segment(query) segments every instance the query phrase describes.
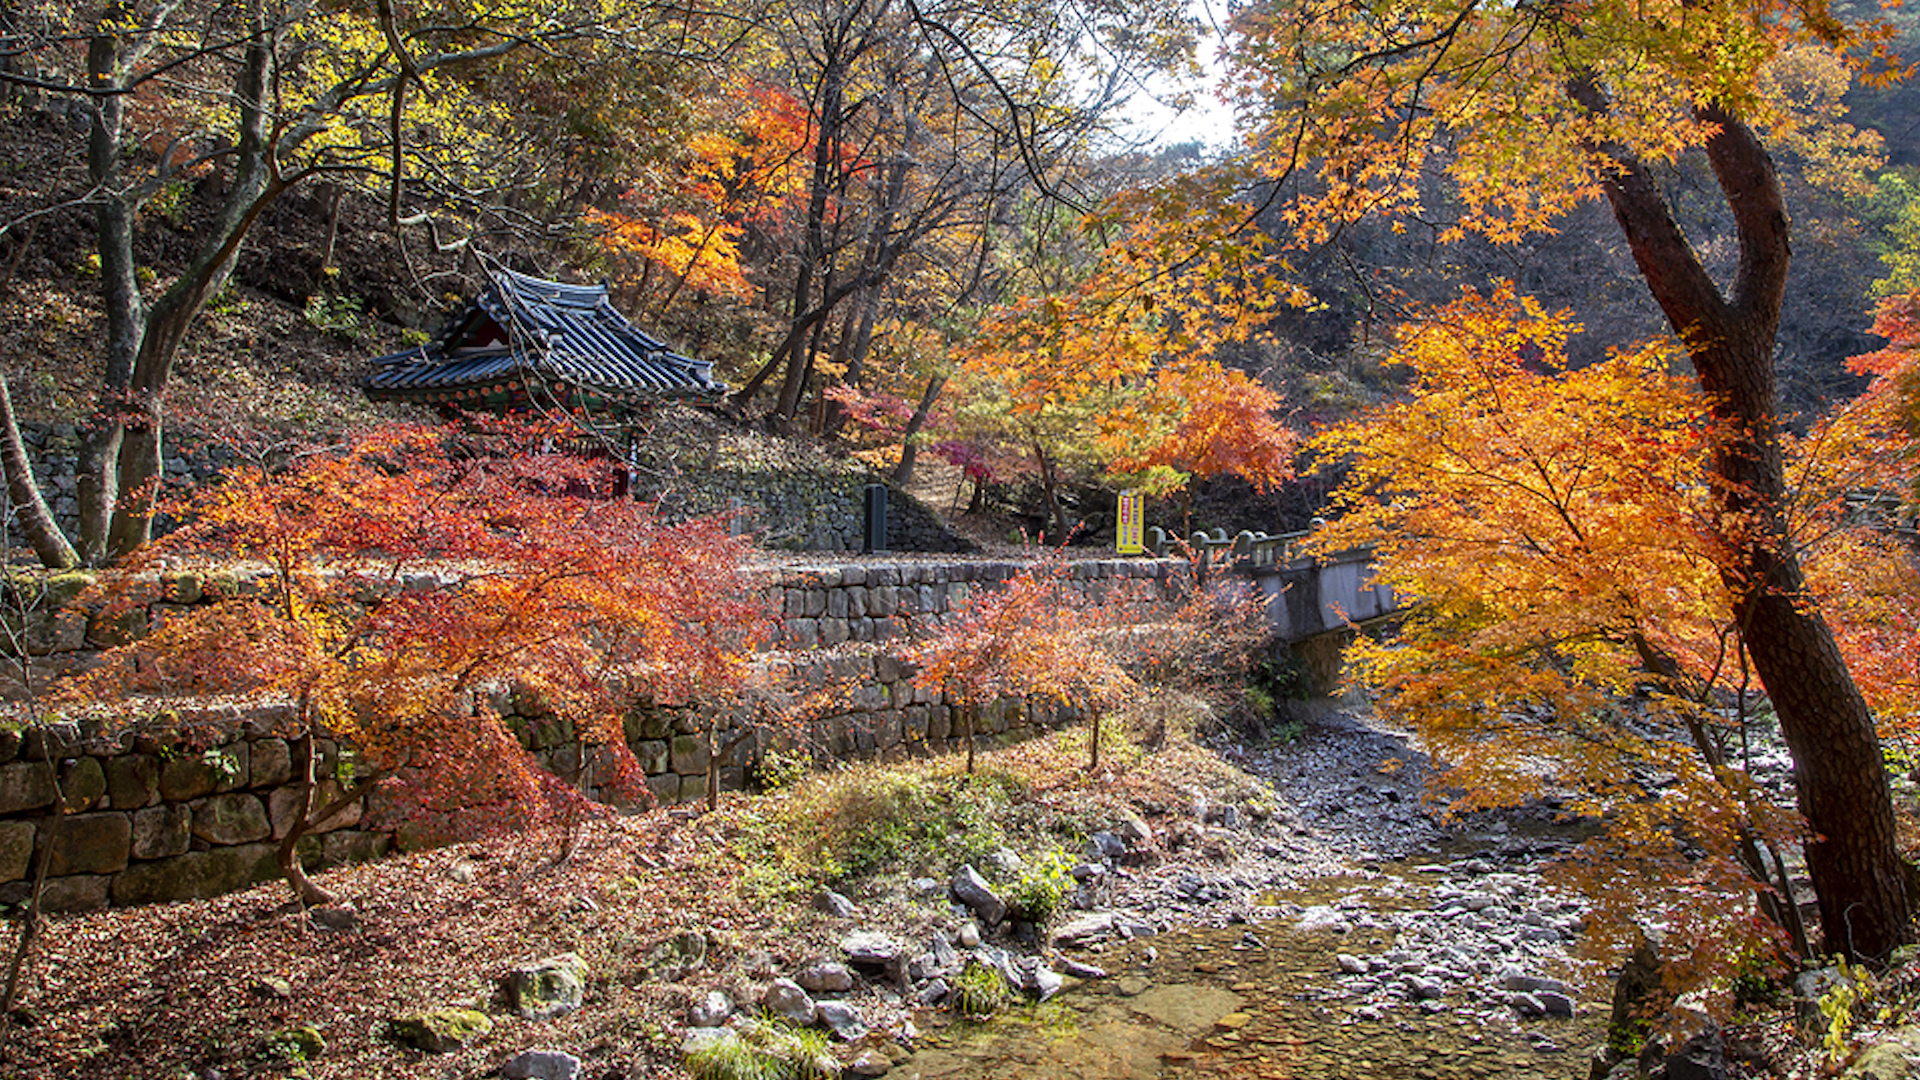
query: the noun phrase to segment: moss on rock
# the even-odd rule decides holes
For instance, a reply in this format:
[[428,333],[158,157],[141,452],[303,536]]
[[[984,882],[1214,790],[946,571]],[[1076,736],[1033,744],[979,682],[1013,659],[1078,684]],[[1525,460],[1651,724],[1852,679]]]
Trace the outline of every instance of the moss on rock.
[[396,1016],[389,1021],[389,1033],[395,1041],[431,1053],[445,1053],[462,1048],[470,1042],[489,1033],[493,1023],[484,1013],[468,1008],[448,1008]]

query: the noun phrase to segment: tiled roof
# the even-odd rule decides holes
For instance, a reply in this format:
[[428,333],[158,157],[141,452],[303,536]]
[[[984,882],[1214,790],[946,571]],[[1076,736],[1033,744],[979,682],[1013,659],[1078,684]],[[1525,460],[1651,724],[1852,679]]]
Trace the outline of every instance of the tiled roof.
[[[493,273],[491,285],[437,338],[424,345],[374,360],[364,384],[370,396],[380,399],[456,396],[526,379],[527,374],[609,396],[651,397],[718,394],[727,388],[712,378],[710,364],[681,354],[642,331],[611,307],[606,286],[567,285],[501,270]],[[507,331],[506,339],[470,346],[469,336],[489,322]]]

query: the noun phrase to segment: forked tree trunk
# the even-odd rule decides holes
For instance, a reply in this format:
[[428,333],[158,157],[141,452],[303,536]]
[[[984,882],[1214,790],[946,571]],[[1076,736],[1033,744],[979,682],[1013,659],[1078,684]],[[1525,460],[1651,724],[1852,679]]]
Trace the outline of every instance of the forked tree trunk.
[[294,742],[295,776],[299,789],[287,832],[281,840],[277,853],[280,869],[298,901],[303,905],[316,906],[337,903],[338,895],[315,884],[307,875],[298,849],[300,841],[355,804],[364,800],[374,787],[391,774],[391,770],[377,770],[356,779],[328,802],[319,802],[324,790],[316,774],[315,739],[310,730]]
[[[1720,128],[1705,149],[1732,212],[1740,244],[1740,259],[1730,297],[1723,295],[1684,238],[1655,182],[1637,159],[1615,150],[1622,170],[1605,184],[1607,197],[1653,295],[1686,347],[1720,426],[1712,463],[1720,509],[1737,532],[1727,538],[1735,554],[1721,575],[1736,599],[1734,612],[1756,670],[1774,706],[1794,762],[1799,805],[1810,829],[1805,858],[1819,902],[1826,948],[1857,959],[1882,960],[1913,939],[1909,869],[1897,852],[1889,785],[1873,718],[1825,622],[1810,604],[1783,511],[1787,491],[1772,354],[1789,263],[1788,218],[1774,165],[1750,129],[1723,108],[1701,107],[1699,116]],[[1588,101],[1592,88],[1575,88]]]
[[250,43],[235,76],[234,92],[240,119],[232,178],[225,200],[207,228],[205,239],[185,270],[146,315],[128,384],[129,398],[121,404],[126,430],[118,461],[118,493],[107,535],[107,554],[117,558],[149,540],[161,468],[162,402],[181,343],[207,300],[225,284],[236,263],[242,241],[264,209],[287,188],[287,182],[272,169],[272,115],[267,102],[275,69],[274,41],[258,11],[251,13],[258,37]]
[[[123,436],[128,387],[146,324],[145,306],[138,284],[133,249],[133,221],[136,207],[122,168],[124,96],[110,93],[93,100],[88,135],[89,180],[104,193],[95,210],[96,247],[100,263],[100,291],[107,320],[103,384],[94,414],[83,422],[76,470],[77,526],[75,539],[79,557],[93,565],[106,555],[109,522],[117,499],[118,459]],[[89,43],[88,72],[95,86],[116,86],[142,45],[115,32],[115,24],[128,16],[116,5],[103,12],[99,27]]]
[[[83,426],[77,471],[78,555],[89,563],[127,553],[149,538],[160,469],[161,407],[174,359],[187,331],[209,297],[224,285],[234,266],[241,241],[261,212],[287,185],[272,169],[273,116],[268,106],[275,65],[274,43],[263,9],[249,5],[244,17],[254,33],[234,74],[233,92],[238,114],[232,181],[219,211],[204,228],[200,245],[186,269],[149,311],[141,294],[133,246],[133,221],[142,195],[124,178],[124,94],[112,93],[96,97],[89,132],[89,179],[104,193],[97,205],[95,219],[102,302],[107,318],[106,363],[99,405]],[[151,48],[156,35],[130,35],[123,30],[128,18],[125,4],[107,7],[89,42],[88,75],[92,86],[123,87],[131,66]]]

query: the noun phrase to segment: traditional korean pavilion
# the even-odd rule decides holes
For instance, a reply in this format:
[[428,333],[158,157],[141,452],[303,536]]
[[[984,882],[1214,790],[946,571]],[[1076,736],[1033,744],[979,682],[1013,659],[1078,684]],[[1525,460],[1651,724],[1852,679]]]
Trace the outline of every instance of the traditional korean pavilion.
[[502,269],[491,272],[491,283],[437,337],[423,345],[374,360],[363,386],[372,399],[440,405],[487,412],[517,411],[536,404],[589,408],[676,397],[711,397],[725,392],[726,385],[713,379],[710,364],[679,353],[635,326],[611,306],[606,285],[578,286],[530,277]]

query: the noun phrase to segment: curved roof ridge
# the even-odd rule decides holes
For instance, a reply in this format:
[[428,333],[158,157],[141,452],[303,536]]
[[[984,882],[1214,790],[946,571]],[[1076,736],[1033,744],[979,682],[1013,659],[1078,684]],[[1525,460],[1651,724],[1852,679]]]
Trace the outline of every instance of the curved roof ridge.
[[363,384],[374,397],[422,397],[437,401],[514,392],[512,386],[530,374],[615,396],[701,396],[725,393],[726,385],[713,379],[711,362],[684,355],[643,331],[612,306],[608,285],[568,285],[496,267],[488,272],[488,285],[429,344],[377,359]]
[[517,299],[527,299],[570,307],[590,308],[604,304],[610,305],[609,288],[605,282],[592,285],[577,285],[533,276],[499,267],[488,274],[494,289],[503,289]]

